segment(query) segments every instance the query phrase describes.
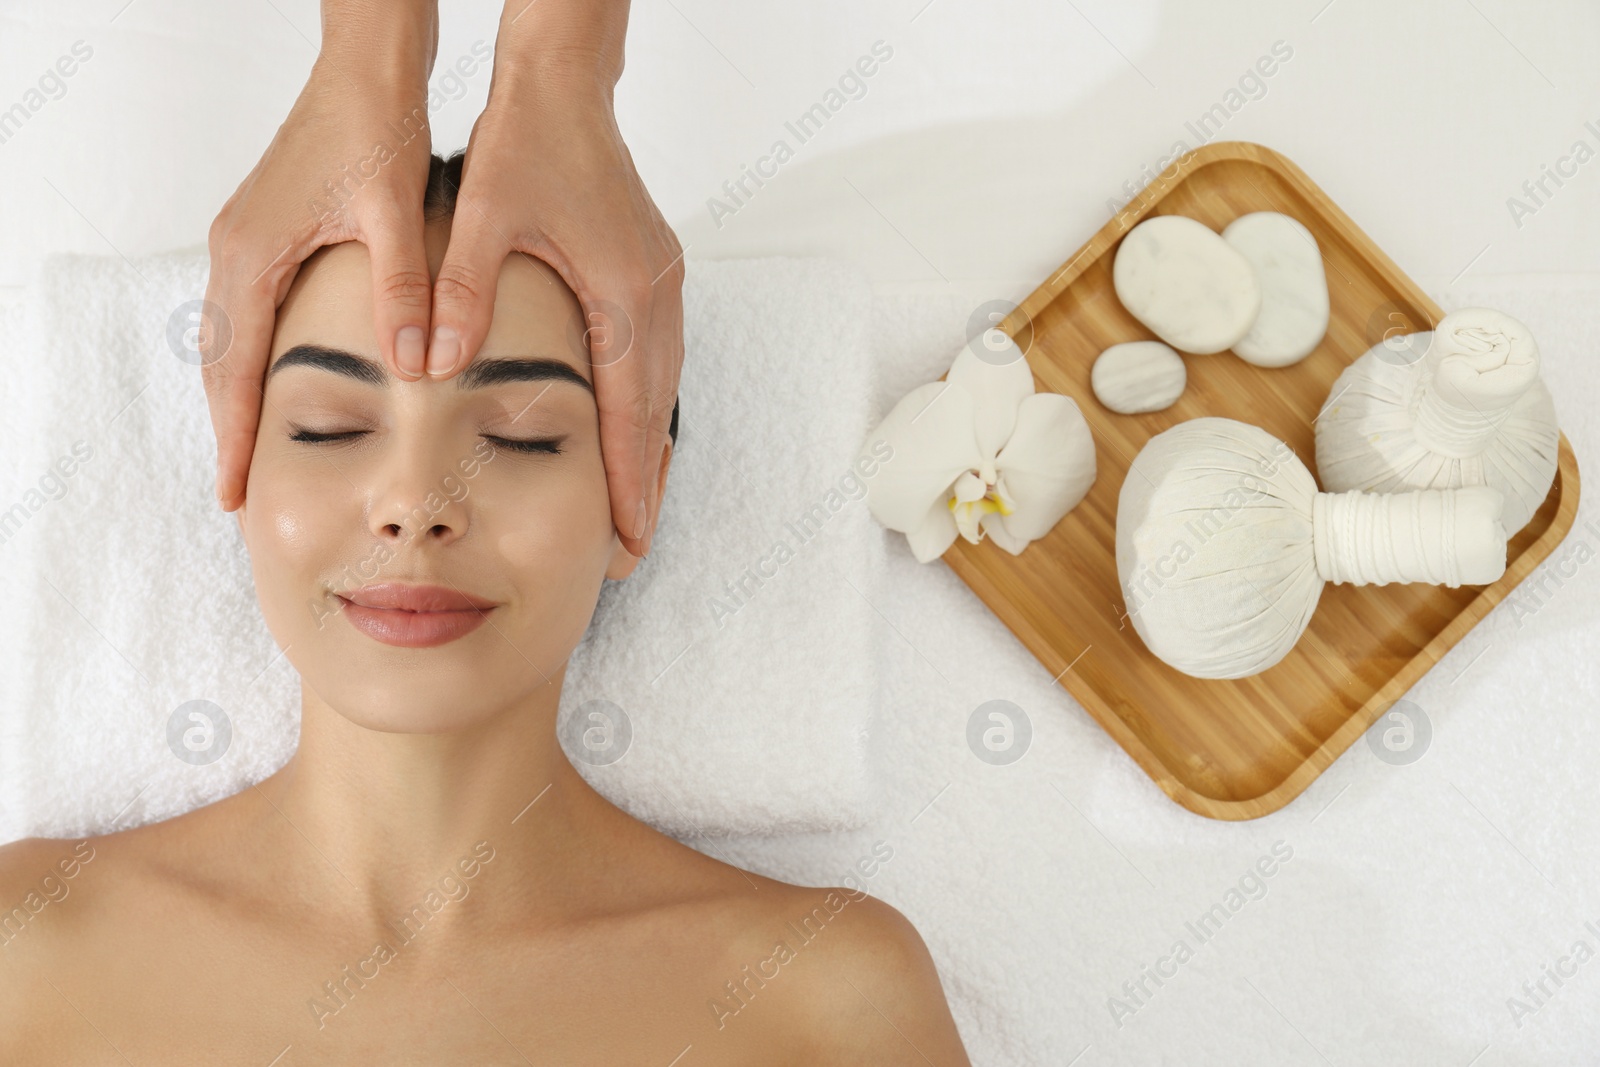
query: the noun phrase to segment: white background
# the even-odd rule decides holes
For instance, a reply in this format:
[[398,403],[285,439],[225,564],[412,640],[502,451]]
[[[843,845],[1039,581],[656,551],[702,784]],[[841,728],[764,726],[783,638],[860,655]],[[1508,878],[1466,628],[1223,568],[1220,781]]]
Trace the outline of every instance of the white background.
[[[1281,39],[1294,53],[1223,129],[1221,137],[1266,142],[1295,160],[1411,275],[1425,282],[1461,274],[1595,270],[1600,233],[1600,161],[1591,162],[1518,229],[1505,202],[1572,147],[1600,117],[1600,10],[1592,3],[1494,0],[1145,3],[941,0],[867,4],[828,0],[796,4],[639,0],[631,17],[626,70],[617,92],[618,119],[644,180],[694,258],[760,254],[839,254],[865,262],[874,280],[895,285],[1002,282],[1023,295],[1107,219],[1106,202],[1189,135],[1185,129]],[[96,48],[94,58],[0,150],[0,284],[24,283],[38,254],[59,249],[131,255],[202,243],[211,216],[258,158],[301,87],[321,34],[313,1],[97,0],[67,5],[7,3],[0,43],[0,106],[9,107],[78,38]],[[878,39],[895,54],[749,205],[716,229],[704,202],[784,134],[783,123],[813,104]],[[493,44],[495,4],[451,3],[443,21],[437,74],[481,39]],[[436,150],[463,148],[490,81],[482,70],[434,117]]]
[[[1506,202],[1583,139],[1600,149],[1600,7],[1583,0],[1316,0],[1196,3],[1030,2],[763,3],[637,0],[616,107],[641,174],[694,259],[776,254],[832,254],[864,263],[881,296],[945,297],[953,310],[993,297],[1021,298],[1080,245],[1179,138],[1278,40],[1294,51],[1220,135],[1270,144],[1297,162],[1403,269],[1435,292],[1547,275],[1552,286],[1600,273],[1600,160],[1590,161],[1518,226]],[[1413,768],[1387,768],[1359,744],[1282,814],[1247,824],[1207,823],[1173,806],[1067,697],[1024,673],[1037,665],[979,610],[965,633],[894,615],[921,657],[943,663],[995,648],[993,670],[1015,673],[959,700],[1004,694],[1035,709],[1036,750],[1009,780],[975,769],[959,743],[930,742],[909,694],[886,731],[900,785],[916,779],[934,808],[893,813],[897,858],[871,889],[904,909],[931,944],[975,1062],[1548,1064],[1600,1062],[1600,963],[1589,963],[1520,1027],[1505,1002],[1572,945],[1600,915],[1594,796],[1594,574],[1591,567],[1534,619],[1475,634],[1411,694],[1434,714],[1435,750]],[[0,23],[0,110],[10,106],[80,38],[95,55],[0,151],[0,287],[27,284],[47,251],[135,255],[203,244],[210,218],[258,157],[304,81],[320,33],[311,0],[100,0],[69,5],[6,5]],[[1219,939],[1120,1030],[1106,1004],[1279,839],[1295,841],[1295,857]],[[895,54],[748,205],[716,227],[705,204],[881,39]],[[735,858],[777,872],[835,870],[869,850],[870,835],[727,843]],[[449,4],[439,50],[439,71],[495,29],[493,4]],[[489,83],[486,69],[434,117],[436,150],[462,147]],[[905,581],[938,584],[954,606],[971,600],[950,574],[901,564]],[[1546,371],[1554,382],[1592,382],[1590,346]],[[1556,393],[1582,463],[1588,451],[1570,389]],[[1051,769],[1093,767],[1074,780]]]

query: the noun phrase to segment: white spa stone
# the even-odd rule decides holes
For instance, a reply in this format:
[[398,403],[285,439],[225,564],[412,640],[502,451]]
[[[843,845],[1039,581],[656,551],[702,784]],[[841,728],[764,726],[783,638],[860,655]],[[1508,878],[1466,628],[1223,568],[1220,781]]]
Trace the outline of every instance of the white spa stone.
[[1310,231],[1295,218],[1276,212],[1255,212],[1238,217],[1223,230],[1222,238],[1245,258],[1254,269],[1262,291],[1261,311],[1248,333],[1231,347],[1244,360],[1261,367],[1284,367],[1299,361],[1315,349],[1327,332],[1330,310],[1329,294],[1320,249]]
[[1135,318],[1173,348],[1188,353],[1207,354],[1228,350],[1251,330],[1262,305],[1262,290],[1251,264],[1215,232],[1195,219],[1177,215],[1164,215],[1144,220],[1123,238],[1113,262],[1113,285],[1122,304]]
[[1492,309],[1465,308],[1445,316],[1434,330],[1380,342],[1346,368],[1335,382],[1314,425],[1318,476],[1324,489],[1380,492],[1473,485],[1489,485],[1504,494],[1504,527],[1513,535],[1527,524],[1544,501],[1556,476],[1560,435],[1553,398],[1540,376],[1540,353],[1526,325]]
[[1097,358],[1091,370],[1091,386],[1098,400],[1108,409],[1123,414],[1135,414],[1159,411],[1171,406],[1183,393],[1186,383],[1186,368],[1181,356],[1166,344],[1158,341],[1138,341],[1112,345]]
[[1294,647],[1310,621],[1325,583],[1378,584],[1421,582],[1449,586],[1488,584],[1504,574],[1507,553],[1501,493],[1486,486],[1390,493],[1320,493],[1311,474],[1287,445],[1259,427],[1225,418],[1207,417],[1185,421],[1151,438],[1133,460],[1118,497],[1115,539],[1116,563],[1129,619],[1148,649],[1167,665],[1197,678],[1246,678],[1276,664]]

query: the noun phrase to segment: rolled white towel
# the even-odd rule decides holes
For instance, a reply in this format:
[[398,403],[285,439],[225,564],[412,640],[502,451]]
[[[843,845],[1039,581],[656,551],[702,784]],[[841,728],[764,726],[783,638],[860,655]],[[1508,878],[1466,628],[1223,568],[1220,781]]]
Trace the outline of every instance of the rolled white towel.
[[[197,366],[175,357],[166,337],[174,310],[203,294],[208,263],[202,252],[127,261],[114,257],[54,257],[30,295],[21,336],[1,337],[12,379],[0,394],[0,638],[0,839],[99,832],[166,818],[235,792],[282,766],[298,739],[298,679],[263,624],[237,522],[213,503],[215,448]],[[563,727],[596,699],[624,708],[632,728],[629,751],[610,764],[573,761],[598,790],[632,813],[672,833],[807,831],[859,825],[871,794],[864,734],[878,698],[874,665],[886,629],[873,607],[886,539],[847,480],[855,449],[870,424],[869,282],[857,268],[833,260],[780,258],[690,263],[685,288],[686,360],[678,441],[653,552],[624,583],[606,583],[592,628],[570,663],[561,706]],[[218,704],[231,721],[231,746],[216,762],[198,766],[174,758],[166,731],[175,708],[197,698]],[[793,552],[777,564],[775,547],[786,540]]]

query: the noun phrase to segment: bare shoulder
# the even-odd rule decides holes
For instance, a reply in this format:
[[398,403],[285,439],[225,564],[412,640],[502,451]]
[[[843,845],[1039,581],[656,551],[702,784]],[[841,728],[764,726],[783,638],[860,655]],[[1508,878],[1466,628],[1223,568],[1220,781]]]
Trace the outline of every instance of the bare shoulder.
[[6,943],[26,932],[35,919],[43,914],[50,904],[60,901],[71,893],[73,883],[93,860],[97,852],[94,839],[62,839],[31,837],[0,845],[0,942]]
[[72,944],[72,940],[91,928],[92,920],[103,911],[108,885],[107,869],[108,836],[71,839],[29,837],[0,846],[0,951],[12,964],[12,974],[53,957]]
[[[684,848],[672,850],[672,864],[661,864],[653,878],[658,887],[675,886],[672,930],[693,931],[692,941],[713,951],[702,962],[713,978],[708,1020],[719,1041],[736,1036],[770,1064],[897,1065],[964,1067],[970,1063],[951,1015],[933,958],[917,929],[897,908],[858,889],[840,886],[806,887],[766,877]],[[673,868],[689,873],[680,878],[665,874]]]
[[29,881],[37,865],[47,862],[44,855],[60,842],[53,839],[27,837],[0,845],[0,902],[8,902]]
[[108,918],[113,920],[131,900],[153,900],[165,886],[151,858],[160,854],[162,847],[178,837],[179,819],[79,838],[26,838],[0,846],[0,946],[18,956],[34,955],[71,947],[73,938],[95,938]]
[[50,963],[63,929],[63,914],[70,919],[73,908],[67,903],[81,885],[87,868],[98,853],[92,841],[31,837],[0,845],[0,973],[5,976],[6,995],[0,998],[0,1061],[23,1062],[9,1057],[37,1047],[33,1043],[50,1030],[49,1022],[55,994],[46,980],[51,972]]
[[798,991],[785,1025],[791,1028],[790,1038],[805,1062],[875,1065],[909,1064],[963,1067],[970,1064],[957,1030],[933,959],[920,933],[905,915],[884,900],[849,887],[790,887],[780,907],[787,914],[785,925],[792,938]]

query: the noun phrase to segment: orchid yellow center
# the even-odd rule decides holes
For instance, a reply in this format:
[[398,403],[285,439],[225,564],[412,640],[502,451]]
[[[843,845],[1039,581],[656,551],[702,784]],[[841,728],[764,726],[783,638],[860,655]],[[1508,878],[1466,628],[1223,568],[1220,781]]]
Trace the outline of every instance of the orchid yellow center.
[[976,500],[963,502],[953,492],[947,503],[952,512],[956,512],[958,508],[964,508],[966,517],[973,518],[984,514],[997,512],[1003,516],[1012,514],[1015,508],[999,495],[997,487],[989,485],[984,495]]
[[[992,482],[975,471],[969,470],[956,479],[951,488],[947,503],[959,533],[972,543],[978,543],[984,536],[984,519],[990,515],[1010,516],[1016,509],[1015,503],[999,483],[998,477]],[[992,476],[992,467],[986,464],[984,473]]]

